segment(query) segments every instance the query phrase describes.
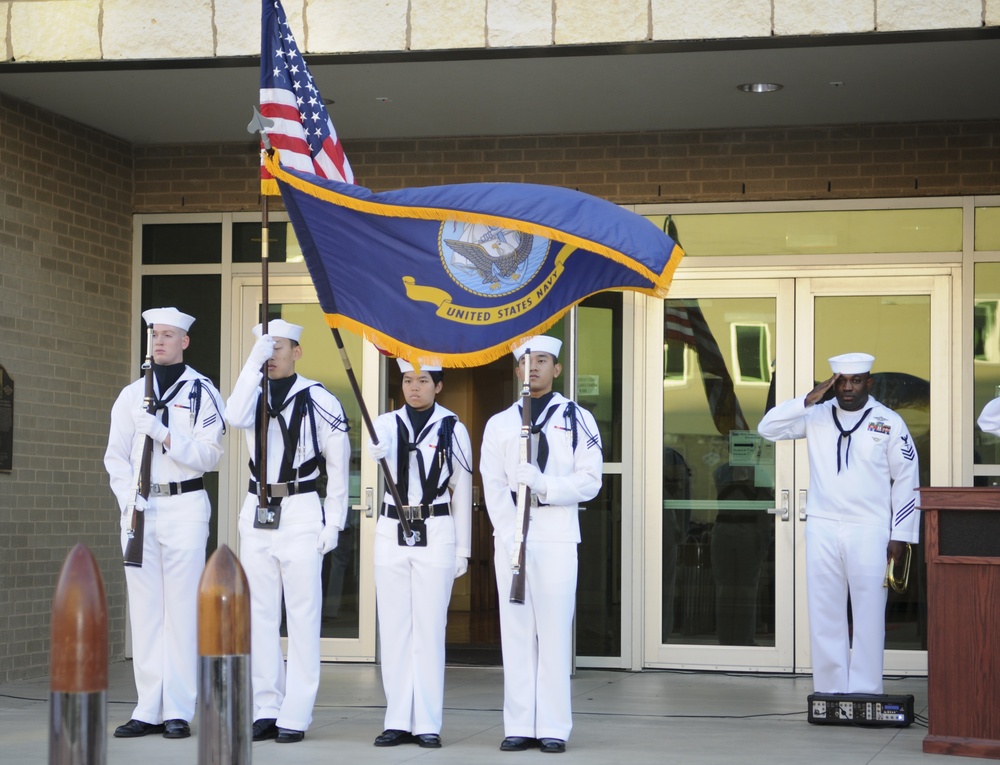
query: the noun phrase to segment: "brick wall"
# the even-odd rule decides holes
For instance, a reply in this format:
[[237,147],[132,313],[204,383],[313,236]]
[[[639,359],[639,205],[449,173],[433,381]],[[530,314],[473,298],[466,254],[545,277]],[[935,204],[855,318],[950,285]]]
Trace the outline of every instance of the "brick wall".
[[[360,141],[342,139],[359,183],[375,190],[447,183],[490,181],[530,182],[571,187],[620,203],[747,201],[990,194],[1000,192],[1000,121],[987,122],[833,126],[668,132]],[[253,143],[222,146],[157,146],[136,148],[136,203],[138,212],[240,210],[257,210],[257,155]]]
[[116,507],[103,466],[110,406],[129,376],[132,179],[131,147],[126,143],[0,94],[0,303],[0,362],[16,383],[13,471],[0,476],[0,682],[48,672],[51,600],[58,572],[70,547],[84,541],[99,560],[108,599],[112,658],[124,656],[125,598]]

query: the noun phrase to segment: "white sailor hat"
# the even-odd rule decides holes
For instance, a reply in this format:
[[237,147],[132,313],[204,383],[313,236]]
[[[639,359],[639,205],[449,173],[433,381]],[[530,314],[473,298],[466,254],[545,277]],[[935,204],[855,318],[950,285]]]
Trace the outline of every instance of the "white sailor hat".
[[831,369],[834,373],[845,374],[858,374],[870,372],[874,361],[874,356],[866,353],[848,353],[829,358]]
[[142,314],[143,318],[149,326],[156,324],[164,324],[177,327],[187,332],[195,320],[194,317],[184,313],[173,307],[164,307],[145,310]]
[[[397,358],[396,360],[401,372],[405,374],[405,373],[414,371],[414,365],[402,358]],[[442,367],[421,364],[420,367],[421,372],[438,372],[442,371]]]
[[539,335],[527,339],[520,342],[511,349],[515,358],[518,362],[526,351],[547,353],[558,359],[559,354],[562,345],[562,341],[554,337],[543,335]]
[[[273,319],[268,321],[267,334],[274,338],[284,338],[299,342],[303,330],[303,326],[295,325],[281,319]],[[255,337],[261,337],[262,333],[262,324],[257,324],[252,331]]]

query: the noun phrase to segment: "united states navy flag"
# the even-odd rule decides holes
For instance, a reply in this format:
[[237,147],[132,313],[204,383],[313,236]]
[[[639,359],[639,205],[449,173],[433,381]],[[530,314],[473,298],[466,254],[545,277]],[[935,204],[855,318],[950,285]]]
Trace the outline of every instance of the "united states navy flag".
[[663,297],[683,253],[678,245],[650,221],[609,202],[571,189],[528,184],[484,183],[415,188],[380,193],[281,166],[279,152],[265,159],[267,168],[276,179],[329,325],[357,332],[389,352],[415,363],[454,367],[480,365],[506,354],[518,340],[546,330],[574,305],[593,294],[607,290],[632,290]]

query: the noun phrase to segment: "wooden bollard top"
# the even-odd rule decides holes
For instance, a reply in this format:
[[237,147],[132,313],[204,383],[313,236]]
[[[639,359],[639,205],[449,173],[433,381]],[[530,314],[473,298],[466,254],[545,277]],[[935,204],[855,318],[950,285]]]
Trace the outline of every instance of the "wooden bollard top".
[[95,558],[85,545],[78,543],[72,548],[61,567],[52,602],[50,660],[50,688],[51,692],[86,693],[106,691],[108,687],[108,626],[107,607],[102,578]]
[[250,655],[250,596],[249,587],[244,571],[238,560],[228,546],[222,545],[209,558],[199,584],[198,601],[198,652],[200,656],[219,656]]

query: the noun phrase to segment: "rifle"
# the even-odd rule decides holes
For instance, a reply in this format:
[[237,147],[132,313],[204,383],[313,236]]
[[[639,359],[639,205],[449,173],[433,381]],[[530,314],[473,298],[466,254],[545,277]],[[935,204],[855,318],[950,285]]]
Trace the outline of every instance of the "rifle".
[[[526,584],[525,545],[529,527],[531,495],[529,487],[523,483],[518,485],[517,498],[517,517],[515,525],[515,550],[511,559],[512,578],[509,596],[509,602],[516,604],[524,604]],[[521,394],[522,406],[522,424],[520,438],[520,460],[523,465],[531,461],[531,413],[530,390],[530,349],[526,349],[524,356],[525,369],[523,374]]]
[[[136,482],[136,487],[131,504],[131,516],[123,562],[125,566],[142,567],[143,561],[144,531],[144,511],[136,505],[136,496],[148,501],[150,490],[151,461],[154,442],[148,434],[144,440],[139,470]],[[143,366],[145,387],[143,404],[147,412],[152,414],[155,406],[154,397],[152,358],[153,326],[149,325],[147,329],[147,349]]]

